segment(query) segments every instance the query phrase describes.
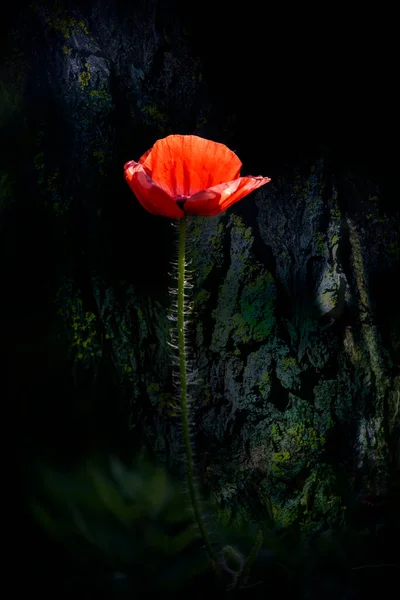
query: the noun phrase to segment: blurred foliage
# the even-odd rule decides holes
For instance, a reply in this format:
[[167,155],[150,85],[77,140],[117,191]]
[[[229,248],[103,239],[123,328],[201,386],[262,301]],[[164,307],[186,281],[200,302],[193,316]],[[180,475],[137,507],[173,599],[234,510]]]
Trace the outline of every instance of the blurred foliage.
[[53,540],[59,540],[66,549],[69,559],[84,569],[90,559],[100,563],[111,579],[116,578],[135,593],[155,593],[160,590],[172,591],[185,585],[186,581],[194,578],[207,571],[208,565],[199,545],[196,531],[192,524],[191,512],[185,508],[185,501],[181,491],[172,483],[164,470],[152,466],[143,460],[137,461],[133,468],[128,468],[116,458],[110,458],[106,466],[99,460],[89,460],[72,472],[61,472],[49,466],[39,465],[31,506],[36,520]]
[[215,592],[223,596],[264,598],[270,589],[279,589],[281,594],[300,598],[359,599],[369,597],[371,590],[391,588],[398,577],[400,566],[393,543],[396,539],[396,521],[389,523],[385,514],[375,514],[379,502],[372,499],[354,505],[350,526],[341,533],[332,531],[317,535],[302,536],[296,526],[290,526],[279,532],[265,525],[262,532],[257,524],[215,525],[212,537],[221,544],[221,577],[217,580],[208,564],[195,529],[185,492],[173,483],[166,471],[138,458],[130,469],[117,458],[109,458],[106,462],[92,458],[69,472],[42,465],[37,469],[31,507],[37,522],[52,540],[58,540],[63,549],[63,560],[72,567],[68,573],[70,590],[96,592],[101,589],[101,597],[132,596],[145,598],[164,593],[173,593],[175,598],[203,598],[205,593]]

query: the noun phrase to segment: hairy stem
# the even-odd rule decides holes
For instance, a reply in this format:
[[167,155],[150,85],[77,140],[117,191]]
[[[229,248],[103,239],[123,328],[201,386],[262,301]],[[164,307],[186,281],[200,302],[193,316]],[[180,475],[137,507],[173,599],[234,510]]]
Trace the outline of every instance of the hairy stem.
[[189,431],[187,389],[187,370],[184,329],[184,293],[185,271],[185,254],[186,232],[186,215],[179,222],[178,276],[178,340],[179,356],[180,378],[180,396],[181,418],[186,459],[187,480],[192,506],[194,511],[194,515],[206,548],[207,553],[215,567],[218,561],[217,557],[213,549],[206,529],[193,479],[193,460],[190,442]]

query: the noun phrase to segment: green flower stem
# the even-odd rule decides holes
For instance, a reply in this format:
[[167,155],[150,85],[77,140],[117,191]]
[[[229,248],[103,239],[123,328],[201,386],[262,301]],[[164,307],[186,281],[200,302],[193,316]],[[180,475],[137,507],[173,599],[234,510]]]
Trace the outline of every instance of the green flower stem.
[[207,553],[215,567],[219,561],[212,547],[205,525],[193,480],[193,460],[190,442],[189,433],[187,392],[187,369],[184,330],[184,297],[185,263],[186,223],[186,215],[179,222],[178,276],[178,341],[179,355],[180,377],[180,396],[181,418],[186,459],[187,480],[191,501],[193,507],[195,518],[205,545]]

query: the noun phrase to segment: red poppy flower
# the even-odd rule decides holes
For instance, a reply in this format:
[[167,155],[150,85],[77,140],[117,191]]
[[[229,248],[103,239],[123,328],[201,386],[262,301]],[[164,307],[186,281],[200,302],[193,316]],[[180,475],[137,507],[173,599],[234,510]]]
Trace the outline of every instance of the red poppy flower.
[[270,181],[269,177],[240,177],[241,162],[235,153],[226,146],[194,135],[171,135],[158,141],[137,162],[129,161],[124,166],[125,177],[130,187],[143,207],[150,213],[176,219],[182,218],[185,214],[200,216],[212,216],[222,213],[229,207],[256,189]]

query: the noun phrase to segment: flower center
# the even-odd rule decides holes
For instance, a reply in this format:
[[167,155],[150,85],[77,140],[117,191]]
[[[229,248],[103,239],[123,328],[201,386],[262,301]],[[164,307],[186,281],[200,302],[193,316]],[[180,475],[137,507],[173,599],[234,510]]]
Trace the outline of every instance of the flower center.
[[180,209],[183,210],[184,210],[184,205],[190,196],[184,195],[177,195],[176,198],[176,202]]

